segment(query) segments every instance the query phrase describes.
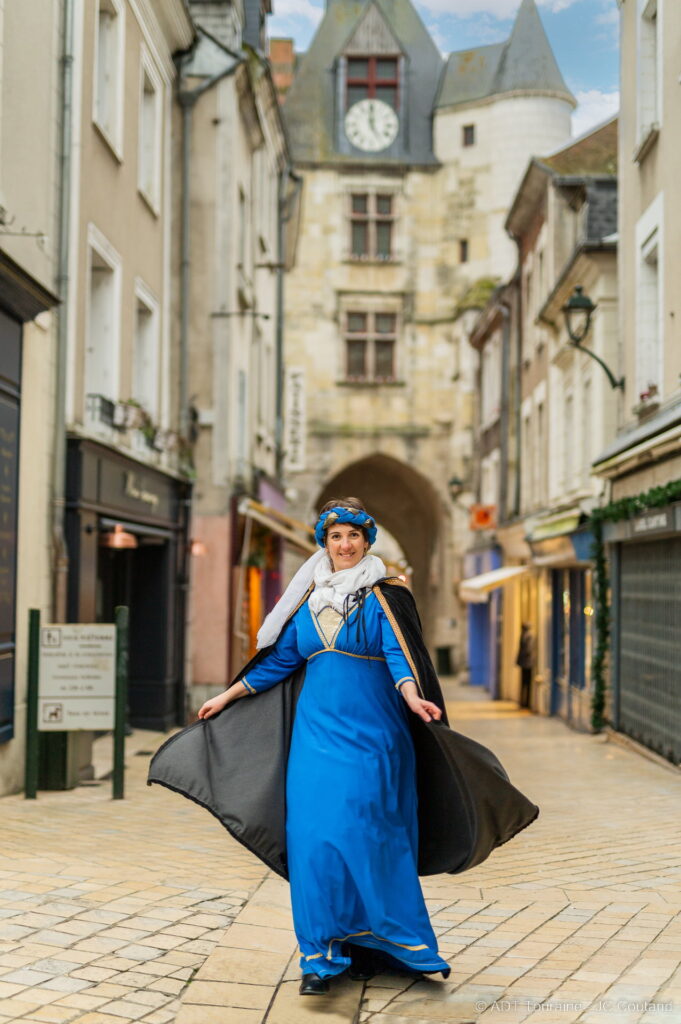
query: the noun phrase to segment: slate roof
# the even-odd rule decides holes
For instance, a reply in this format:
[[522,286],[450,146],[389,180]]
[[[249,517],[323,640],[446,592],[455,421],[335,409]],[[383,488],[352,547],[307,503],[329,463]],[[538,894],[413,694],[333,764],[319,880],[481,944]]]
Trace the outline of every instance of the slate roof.
[[550,154],[542,158],[542,163],[559,175],[584,174],[617,174],[618,158],[618,117],[613,117]]
[[[558,95],[576,107],[576,102],[565,83],[544,30],[535,0],[522,0],[510,38],[506,42],[455,52],[445,62],[410,0],[327,0],[325,13],[307,52],[301,57],[283,108],[296,163],[400,164],[439,165],[432,148],[432,115],[436,108],[470,104],[484,98],[516,91]],[[341,89],[336,72],[337,62],[351,36],[372,4],[382,14],[406,59],[406,107],[399,112],[402,128],[392,146],[377,154],[360,154],[346,139],[336,113],[342,102]]]
[[617,179],[613,178],[609,180],[595,180],[586,182],[587,204],[587,216],[585,230],[585,240],[589,242],[601,242],[616,233],[618,228],[618,198]]
[[491,95],[495,92],[494,83],[502,53],[507,43],[498,43],[452,53],[448,59],[436,105],[440,107],[469,103]]
[[559,95],[576,107],[576,100],[566,85],[545,32],[534,0],[522,0],[510,38],[506,42],[452,53],[448,60],[437,102],[438,107],[462,105],[500,94],[518,91]]
[[[301,61],[283,108],[292,144],[294,158],[297,162],[366,164],[379,163],[383,166],[408,164],[439,165],[432,151],[432,113],[444,63],[441,55],[410,0],[328,0],[324,16],[308,49]],[[359,154],[346,140],[342,131],[338,131],[336,113],[336,61],[370,3],[375,3],[400,45],[407,62],[406,109],[400,112],[403,129],[391,147],[377,154]]]
[[506,220],[506,228],[515,234],[521,233],[532,218],[550,180],[556,188],[584,190],[587,206],[583,242],[599,242],[617,231],[617,182],[618,118],[614,117],[545,157],[531,159],[513,201]]

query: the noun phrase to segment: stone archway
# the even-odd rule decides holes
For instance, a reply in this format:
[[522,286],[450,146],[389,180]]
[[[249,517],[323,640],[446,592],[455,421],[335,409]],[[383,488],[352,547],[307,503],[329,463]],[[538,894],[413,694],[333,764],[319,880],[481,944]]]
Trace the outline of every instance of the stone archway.
[[392,457],[379,453],[375,453],[350,464],[338,471],[326,482],[315,502],[317,512],[329,499],[351,495],[360,498],[377,521],[379,528],[382,524],[401,546],[413,570],[412,587],[427,641],[433,638],[433,612],[442,603],[438,598],[439,580],[434,587],[431,583],[431,566],[442,540],[442,513],[440,497],[431,482],[411,466]]

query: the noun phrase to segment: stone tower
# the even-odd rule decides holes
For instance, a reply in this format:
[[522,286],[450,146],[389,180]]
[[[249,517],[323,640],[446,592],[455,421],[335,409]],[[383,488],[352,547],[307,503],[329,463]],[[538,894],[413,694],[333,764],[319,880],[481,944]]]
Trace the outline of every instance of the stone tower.
[[304,180],[298,259],[286,286],[285,355],[287,367],[287,486],[293,512],[308,520],[327,497],[357,494],[398,543],[413,571],[413,587],[431,646],[442,649],[439,666],[445,671],[449,651],[463,651],[463,617],[454,591],[467,541],[467,515],[449,496],[448,480],[468,477],[473,406],[473,355],[464,342],[460,319],[474,294],[485,302],[492,280],[507,275],[514,265],[514,247],[503,231],[504,216],[530,155],[551,149],[568,137],[574,100],[561,77],[533,0],[523,0],[511,36],[505,43],[458,52],[444,60],[409,0],[328,0],[325,14],[307,53],[302,57],[283,109],[296,167]]

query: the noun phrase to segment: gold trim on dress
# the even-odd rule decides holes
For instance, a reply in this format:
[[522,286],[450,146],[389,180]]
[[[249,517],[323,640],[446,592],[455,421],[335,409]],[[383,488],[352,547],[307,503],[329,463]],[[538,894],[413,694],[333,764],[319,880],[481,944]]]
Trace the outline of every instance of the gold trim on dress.
[[395,683],[395,688],[399,690],[402,684],[407,681],[412,681],[416,682],[412,675],[403,677]]
[[395,576],[396,577],[388,577],[384,578],[381,582],[393,585],[399,586],[405,589],[410,590],[409,585],[403,580],[399,577]]
[[359,658],[365,660],[372,660],[381,662],[385,662],[387,658],[380,656],[361,655],[351,652],[344,651],[336,648],[326,647],[318,651],[312,653],[307,659],[308,662],[318,655],[326,653],[334,653],[355,658]]
[[422,699],[425,699],[416,667],[401,630],[385,598],[377,584],[371,590],[376,596],[384,611],[391,625],[405,657],[414,675],[414,680]]
[[341,938],[334,938],[330,940],[327,953],[325,958],[330,959],[332,955],[332,947],[334,942],[342,942],[354,937],[370,935],[379,941],[384,942],[412,951],[417,951],[430,948],[427,944],[413,945],[402,944],[375,934],[372,931],[368,930],[355,933],[351,933]]
[[244,685],[251,694],[255,694],[258,692],[247,680],[244,675],[240,680]]

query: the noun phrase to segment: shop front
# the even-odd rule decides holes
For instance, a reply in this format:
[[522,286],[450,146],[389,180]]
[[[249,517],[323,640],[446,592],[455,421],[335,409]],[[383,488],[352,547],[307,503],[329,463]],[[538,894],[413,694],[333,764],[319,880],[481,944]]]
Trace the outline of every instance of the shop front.
[[607,522],[604,526],[604,540],[608,546],[610,558],[612,616],[611,639],[612,723],[615,728],[676,764],[681,763],[681,660],[679,656],[679,637],[681,633],[681,503],[674,503],[619,522]]
[[14,737],[14,717],[16,581],[19,448],[19,427],[21,403],[21,372],[22,324],[0,309],[0,551],[0,743],[6,742]]
[[532,563],[537,571],[540,593],[539,602],[546,610],[542,618],[543,642],[540,646],[543,653],[538,666],[537,709],[546,714],[561,717],[574,727],[589,730],[591,714],[591,686],[590,671],[593,641],[592,567],[590,561],[593,543],[592,533],[580,522],[584,517],[578,510],[571,516],[562,516],[536,525],[528,540],[532,553]]
[[272,486],[265,488],[266,481],[262,481],[259,490],[259,501],[243,495],[237,502],[235,512],[235,524],[238,534],[238,558],[235,565],[232,650],[234,672],[255,654],[257,634],[264,618],[273,607],[283,590],[284,558],[294,553],[302,560],[317,550],[312,529],[306,524],[291,517],[283,511],[283,503]]
[[488,582],[494,584],[497,578],[495,574],[501,567],[501,551],[497,546],[469,551],[464,557],[464,569],[465,577],[461,582],[459,590],[461,599],[467,603],[467,631],[469,684],[486,688],[492,697],[497,697],[499,686],[499,634],[502,607],[501,592],[497,586],[487,586]]
[[[54,358],[51,310],[59,301],[4,251],[0,249],[0,795],[18,791],[23,785],[27,663],[27,625],[29,608],[47,605],[45,581],[50,579],[50,553],[45,500],[48,489],[54,431],[49,400],[52,393]],[[33,322],[43,314],[41,323]]]
[[112,622],[116,605],[127,605],[130,611],[128,723],[134,727],[165,731],[186,721],[185,671],[186,605],[188,584],[189,528],[191,485],[186,479],[159,471],[91,440],[70,436],[67,448],[66,534],[69,555],[68,620],[75,622]]

